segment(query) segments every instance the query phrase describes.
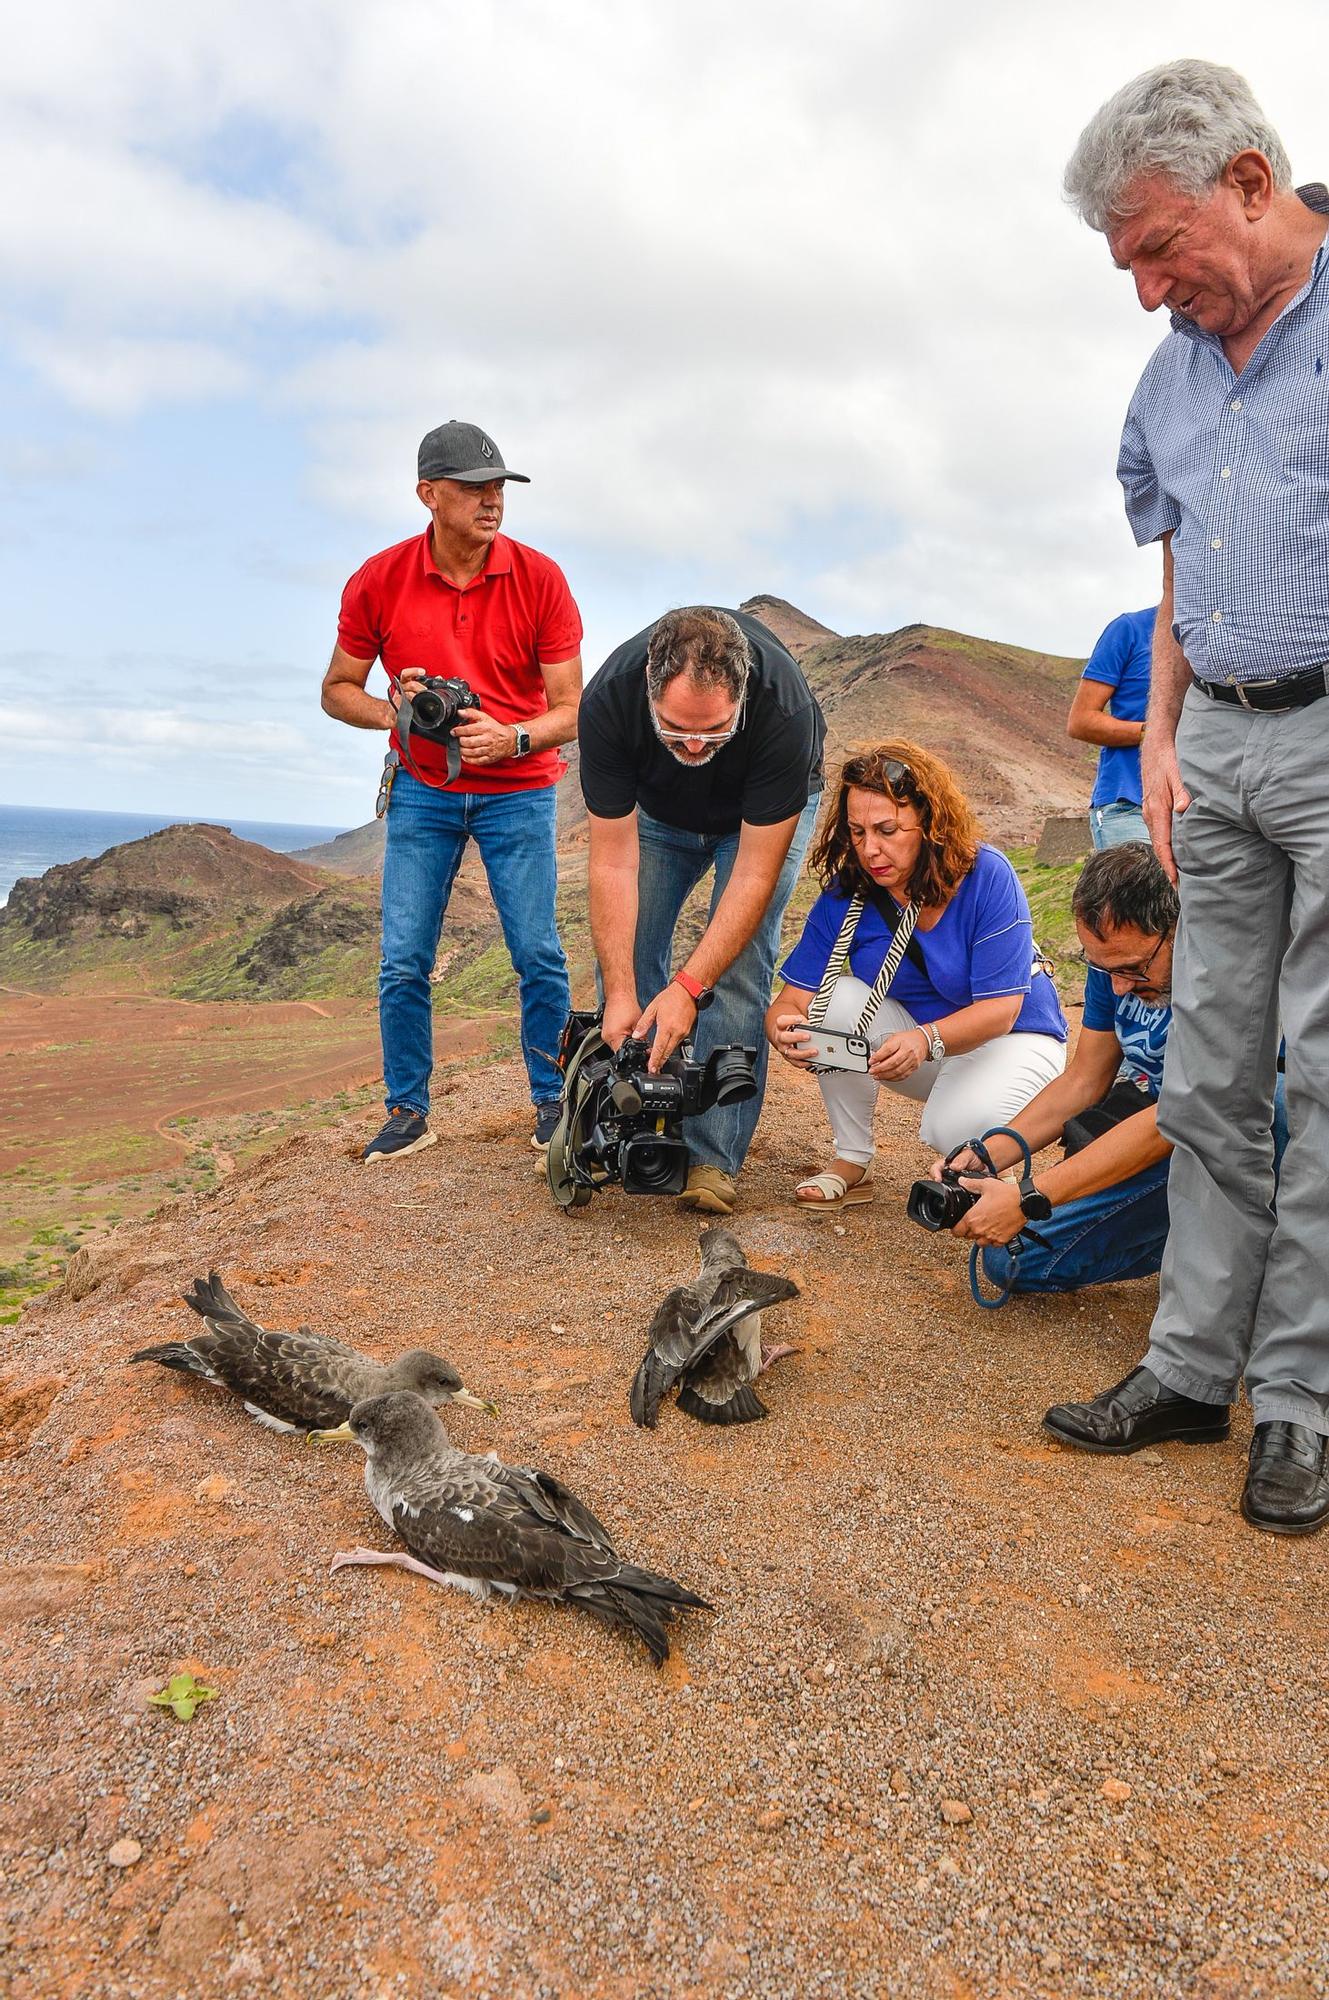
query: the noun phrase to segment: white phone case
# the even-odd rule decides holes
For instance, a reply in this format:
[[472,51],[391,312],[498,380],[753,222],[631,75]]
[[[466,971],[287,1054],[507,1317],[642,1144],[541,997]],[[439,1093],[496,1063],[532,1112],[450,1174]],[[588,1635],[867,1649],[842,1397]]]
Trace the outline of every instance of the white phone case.
[[871,1050],[867,1037],[861,1034],[833,1030],[809,1023],[803,1023],[803,1030],[813,1043],[812,1061],[817,1067],[849,1072],[864,1073],[868,1070]]

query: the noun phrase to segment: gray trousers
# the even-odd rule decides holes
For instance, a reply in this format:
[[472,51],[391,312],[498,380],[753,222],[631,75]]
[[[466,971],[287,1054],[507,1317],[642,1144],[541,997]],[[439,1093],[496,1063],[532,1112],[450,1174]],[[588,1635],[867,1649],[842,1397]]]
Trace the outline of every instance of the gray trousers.
[[[1329,698],[1283,714],[1264,715],[1216,703],[1192,689],[1186,696],[1177,740],[1181,772],[1194,803],[1172,823],[1183,908],[1174,958],[1173,1007],[1159,1111],[1159,1127],[1174,1144],[1169,1180],[1170,1229],[1146,1364],[1167,1386],[1201,1400],[1227,1404],[1244,1378],[1256,1421],[1292,1420],[1329,1436],[1329,777]],[[1275,1211],[1271,1122],[1281,1018],[1287,1044],[1286,1086],[1289,1133]]]

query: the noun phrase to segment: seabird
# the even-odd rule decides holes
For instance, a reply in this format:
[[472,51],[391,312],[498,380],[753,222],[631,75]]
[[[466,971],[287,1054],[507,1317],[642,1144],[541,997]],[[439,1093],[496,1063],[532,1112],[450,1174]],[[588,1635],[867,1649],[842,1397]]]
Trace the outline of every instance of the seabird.
[[352,1436],[366,1452],[365,1484],[374,1508],[404,1545],[407,1553],[357,1549],[335,1555],[330,1569],[356,1564],[395,1565],[460,1589],[482,1602],[495,1592],[507,1598],[535,1597],[573,1606],[610,1625],[640,1636],[658,1666],[669,1657],[667,1627],[681,1608],[711,1608],[705,1600],[671,1579],[621,1560],[605,1528],[570,1490],[546,1471],[504,1464],[495,1453],[470,1455],[453,1446],[438,1415],[416,1395],[395,1391],[360,1401],[333,1437]]
[[761,1309],[800,1294],[793,1280],[751,1269],[737,1240],[729,1230],[714,1226],[700,1234],[700,1277],[667,1293],[649,1327],[649,1345],[630,1390],[630,1412],[636,1425],[654,1429],[663,1396],[678,1382],[678,1406],[701,1422],[724,1425],[756,1421],[768,1413],[751,1386],[758,1374],[797,1348],[762,1346]]
[[185,1302],[204,1319],[206,1330],[191,1339],[143,1349],[129,1357],[134,1362],[148,1361],[207,1379],[238,1396],[249,1414],[266,1427],[282,1432],[305,1432],[342,1423],[356,1402],[392,1389],[413,1390],[431,1404],[451,1400],[497,1414],[497,1406],[470,1393],[452,1364],[428,1350],[413,1349],[386,1366],[304,1326],[294,1333],[267,1330],[250,1319],[231,1298],[214,1270],[184,1293]]

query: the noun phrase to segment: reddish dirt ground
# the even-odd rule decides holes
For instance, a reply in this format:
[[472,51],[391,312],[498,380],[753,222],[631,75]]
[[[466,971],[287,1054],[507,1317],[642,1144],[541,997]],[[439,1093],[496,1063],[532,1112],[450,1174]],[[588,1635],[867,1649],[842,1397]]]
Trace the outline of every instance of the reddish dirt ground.
[[[808,1083],[775,1077],[735,1225],[754,1262],[798,1274],[805,1290],[777,1326],[804,1350],[769,1377],[767,1422],[713,1433],[668,1408],[654,1436],[632,1429],[625,1400],[652,1305],[693,1263],[697,1223],[668,1203],[606,1195],[572,1218],[554,1211],[528,1152],[529,1108],[511,1064],[464,1074],[436,1112],[445,1142],[388,1170],[354,1164],[367,1121],[294,1142],[82,1259],[68,1290],[3,1330],[0,1780],[4,1944],[14,2000],[137,2000],[286,1993],[350,2000],[613,2000],[741,1996],[1109,1996],[1199,2000],[1325,1993],[1326,1540],[1280,1542],[1246,1529],[1235,1510],[1248,1422],[1238,1411],[1231,1444],[1106,1461],[1058,1451],[1037,1428],[1048,1401],[1101,1388],[1136,1360],[1155,1294],[1148,1282],[982,1314],[969,1300],[960,1248],[903,1220],[904,1185],[923,1162],[903,1106],[884,1107],[877,1202],[835,1221],[791,1206],[791,1179],[826,1156],[819,1105]],[[386,1356],[418,1342],[444,1349],[502,1414],[457,1413],[459,1441],[558,1472],[614,1527],[624,1551],[697,1587],[716,1607],[691,1619],[661,1674],[627,1640],[544,1604],[489,1610],[398,1571],[327,1572],[335,1550],[387,1539],[364,1499],[359,1451],[273,1437],[210,1389],[125,1363],[134,1347],[191,1330],[180,1288],[212,1264],[259,1320],[319,1326]],[[219,1690],[187,1725],[145,1704],[182,1667]]]

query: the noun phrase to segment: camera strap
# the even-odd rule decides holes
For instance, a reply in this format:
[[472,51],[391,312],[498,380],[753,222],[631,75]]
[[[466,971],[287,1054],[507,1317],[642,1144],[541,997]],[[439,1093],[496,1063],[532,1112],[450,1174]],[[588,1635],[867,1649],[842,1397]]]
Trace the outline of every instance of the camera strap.
[[[1027,1224],[1006,1247],[1012,1262],[1012,1275],[993,1297],[985,1296],[980,1286],[981,1246],[976,1242],[970,1245],[969,1280],[971,1295],[977,1305],[988,1310],[997,1310],[1005,1305],[1015,1289],[1019,1254],[1026,1240],[1047,1248],[1046,1239]],[[984,1141],[996,1136],[1013,1138],[1021,1149],[1023,1179],[1028,1180],[1032,1173],[1032,1153],[1023,1135],[1011,1127],[995,1127],[955,1148],[947,1158],[947,1164],[968,1147],[981,1161],[982,1173],[971,1178],[997,1178],[1000,1171],[994,1166]]]
[[[420,782],[427,782],[410,758],[408,747],[410,734],[415,725],[412,699],[399,688],[399,698],[395,728],[401,760],[408,772]],[[447,763],[447,782],[452,783],[459,775],[462,759],[454,734],[449,733],[444,745]]]
[[[857,1026],[857,1032],[867,1034],[909,947],[922,909],[918,901],[912,901],[901,915]],[[817,992],[809,1006],[808,1020],[811,1025],[821,1025],[835,986],[847,966],[850,948],[865,905],[862,898],[855,896],[850,901]]]

